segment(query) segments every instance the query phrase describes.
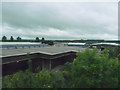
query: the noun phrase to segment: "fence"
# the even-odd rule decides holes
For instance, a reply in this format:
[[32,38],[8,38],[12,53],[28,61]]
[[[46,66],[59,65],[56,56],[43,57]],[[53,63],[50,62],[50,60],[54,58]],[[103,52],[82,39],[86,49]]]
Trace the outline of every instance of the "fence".
[[0,45],[0,48],[4,49],[8,49],[13,48],[11,49],[15,48],[13,49],[22,48],[29,47],[27,48],[34,47],[44,47],[49,45],[47,44],[13,44],[11,45]]

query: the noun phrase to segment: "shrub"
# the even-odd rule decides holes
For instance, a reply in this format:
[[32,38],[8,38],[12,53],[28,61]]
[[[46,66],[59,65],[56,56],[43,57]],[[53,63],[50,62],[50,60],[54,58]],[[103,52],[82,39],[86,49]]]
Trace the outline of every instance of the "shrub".
[[112,58],[116,58],[117,57],[118,58],[120,54],[120,47],[115,47],[111,48],[107,48],[109,52],[109,57]]
[[[77,58],[75,58],[71,66],[72,66],[72,69],[68,70],[67,68],[64,68],[65,77],[70,79],[67,79],[69,83],[67,84],[68,86],[66,87],[77,88],[113,88],[118,87],[118,66],[119,66],[118,62],[118,58],[109,58],[109,54],[108,54],[106,49],[101,53],[103,54],[98,54],[98,53],[97,49],[93,50],[86,49],[86,50],[82,52],[79,52],[75,55],[77,55]],[[69,66],[68,64],[67,66]]]

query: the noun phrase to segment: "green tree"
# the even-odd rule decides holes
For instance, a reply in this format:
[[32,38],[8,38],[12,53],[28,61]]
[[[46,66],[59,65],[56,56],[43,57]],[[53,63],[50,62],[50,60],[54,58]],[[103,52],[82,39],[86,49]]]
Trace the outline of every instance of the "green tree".
[[36,37],[35,41],[38,42],[40,41],[39,37]]
[[21,41],[22,40],[21,37],[17,37],[17,41]]
[[2,41],[7,41],[7,37],[5,36],[3,36],[2,39]]
[[[70,64],[72,65],[67,65],[67,68],[63,69],[63,72],[67,82],[70,82],[68,83],[67,83],[66,87],[77,88],[118,88],[118,81],[119,73],[118,75],[119,70],[118,67],[120,66],[118,62],[118,58],[109,58],[109,52],[108,54],[107,50],[104,50],[102,54],[98,54],[98,50],[97,49],[93,50],[86,49],[85,51],[79,52],[76,54],[77,56],[78,57],[74,59],[73,63]],[[69,71],[68,69],[69,67]]]
[[10,41],[14,41],[14,39],[12,35],[10,38]]
[[41,40],[44,41],[45,39],[44,40],[43,36]]
[[45,43],[45,40],[42,36],[41,42],[42,44]]
[[111,48],[107,48],[109,55],[110,58],[117,58],[120,53],[120,47],[113,47]]

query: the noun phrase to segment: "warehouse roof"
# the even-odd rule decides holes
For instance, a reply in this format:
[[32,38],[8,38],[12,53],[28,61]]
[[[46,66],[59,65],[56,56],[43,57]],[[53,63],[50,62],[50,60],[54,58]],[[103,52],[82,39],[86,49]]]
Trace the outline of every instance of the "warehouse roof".
[[21,55],[29,53],[41,53],[53,55],[55,54],[67,52],[71,51],[75,51],[75,52],[83,50],[84,48],[79,47],[75,47],[63,46],[50,46],[48,47],[36,47],[26,48],[22,49],[24,48],[12,49],[3,49],[1,53],[0,51],[1,55],[1,57],[13,56],[17,55]]
[[66,43],[69,45],[85,45],[87,43]]

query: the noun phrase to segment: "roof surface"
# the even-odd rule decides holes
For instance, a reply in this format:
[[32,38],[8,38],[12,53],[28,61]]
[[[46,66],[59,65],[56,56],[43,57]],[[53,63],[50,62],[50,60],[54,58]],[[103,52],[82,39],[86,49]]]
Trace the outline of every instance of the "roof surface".
[[85,48],[80,47],[76,47],[64,46],[51,46],[47,47],[36,47],[26,48],[22,49],[24,48],[12,49],[3,49],[1,53],[0,51],[1,57],[13,56],[17,55],[21,55],[29,53],[41,53],[53,55],[55,54],[67,52],[71,51],[75,51],[75,52],[83,50]]
[[85,45],[87,43],[68,43],[68,45]]
[[114,43],[95,43],[90,45],[107,45],[116,46],[120,46],[120,44]]

